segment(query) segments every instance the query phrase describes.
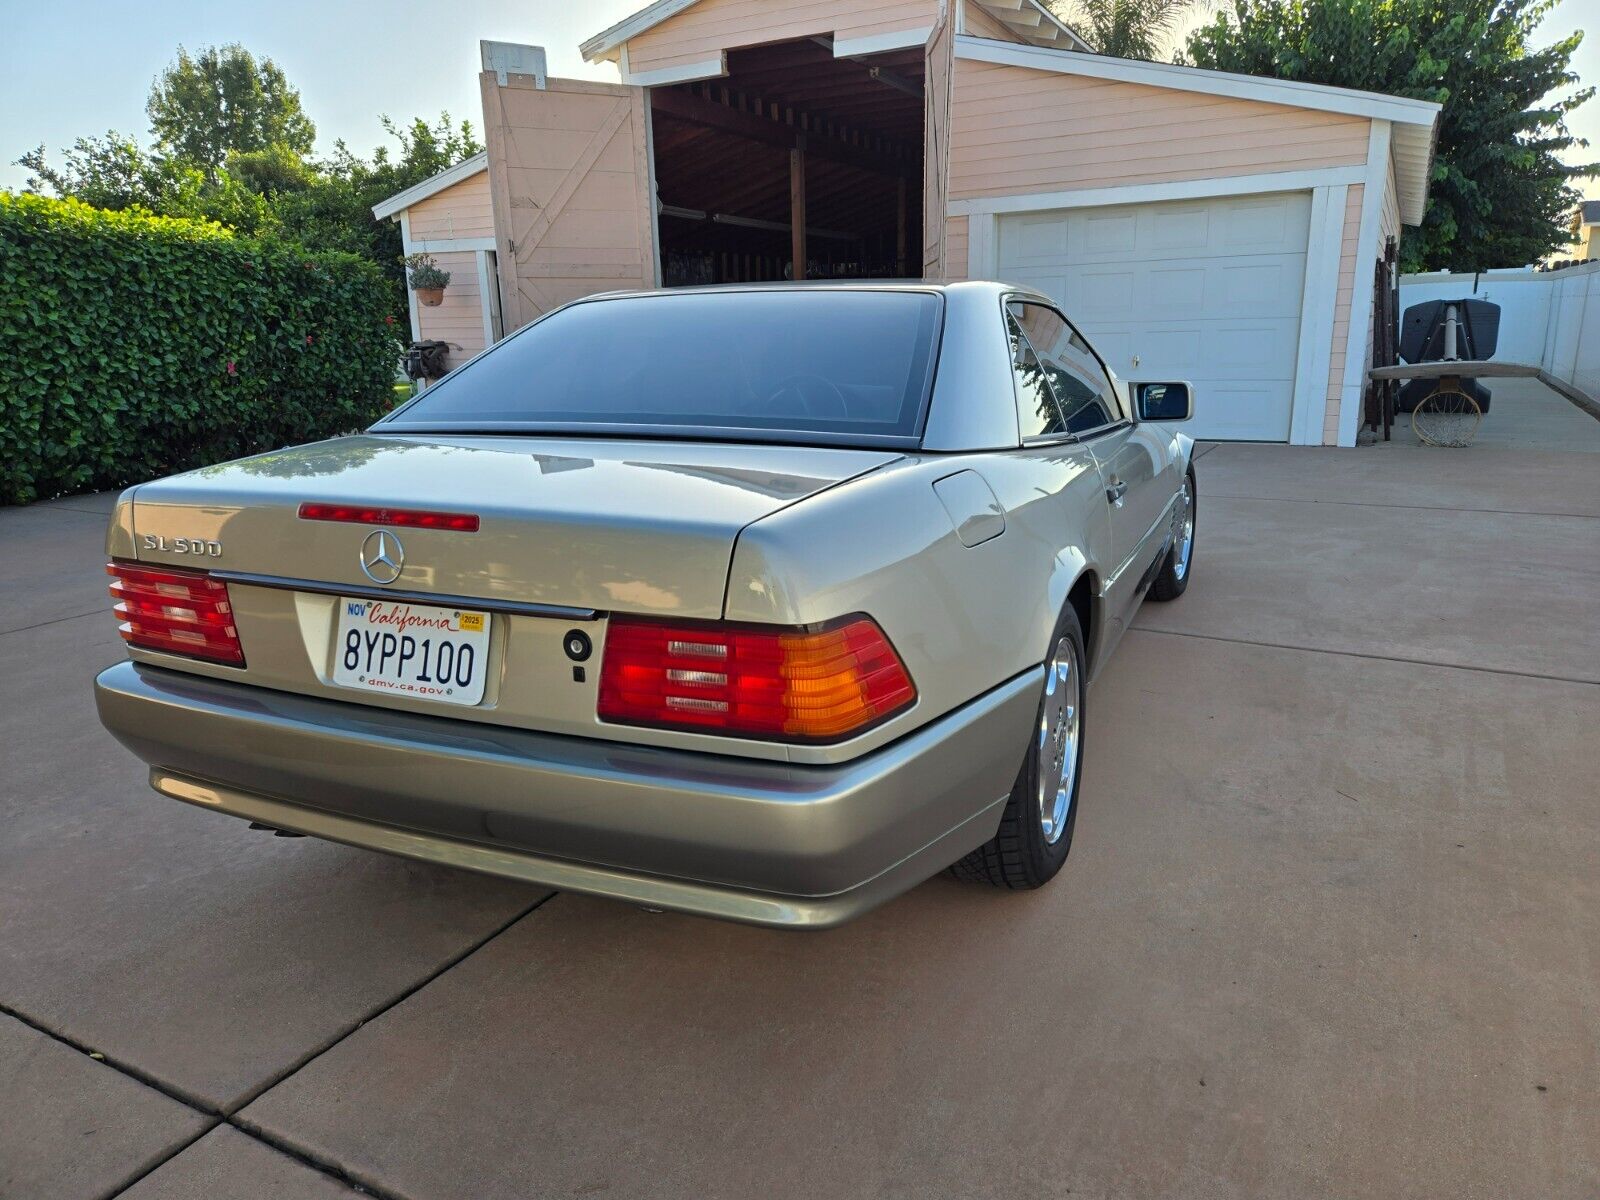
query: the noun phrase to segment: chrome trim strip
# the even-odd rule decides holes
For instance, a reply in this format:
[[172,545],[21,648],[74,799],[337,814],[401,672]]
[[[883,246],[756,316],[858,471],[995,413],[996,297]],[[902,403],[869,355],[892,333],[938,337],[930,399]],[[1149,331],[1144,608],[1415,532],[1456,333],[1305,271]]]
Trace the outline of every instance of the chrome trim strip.
[[238,571],[214,570],[209,573],[211,577],[229,583],[329,595],[346,596],[456,608],[463,608],[516,615],[556,618],[578,621],[593,621],[600,618],[598,610],[547,604],[445,594],[433,594],[266,575]]

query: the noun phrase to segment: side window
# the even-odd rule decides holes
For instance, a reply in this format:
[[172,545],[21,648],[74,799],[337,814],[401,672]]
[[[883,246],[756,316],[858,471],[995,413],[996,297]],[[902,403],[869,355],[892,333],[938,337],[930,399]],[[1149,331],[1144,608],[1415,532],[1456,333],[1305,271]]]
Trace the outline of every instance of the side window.
[[1021,306],[1013,306],[1006,318],[1012,354],[1012,365],[1017,387],[1019,427],[1023,440],[1066,433],[1066,424],[1048,383],[1041,363],[1029,341],[1024,335],[1015,310]]
[[1062,411],[1066,431],[1081,435],[1118,421],[1117,410],[1110,393],[1110,385],[1087,343],[1057,312],[1041,305],[1013,302],[1009,307],[1015,312],[1036,352],[1042,369],[1049,381]]
[[1043,359],[1043,366],[1059,399],[1069,433],[1080,434],[1112,424],[1114,419],[1099,389],[1062,363]]

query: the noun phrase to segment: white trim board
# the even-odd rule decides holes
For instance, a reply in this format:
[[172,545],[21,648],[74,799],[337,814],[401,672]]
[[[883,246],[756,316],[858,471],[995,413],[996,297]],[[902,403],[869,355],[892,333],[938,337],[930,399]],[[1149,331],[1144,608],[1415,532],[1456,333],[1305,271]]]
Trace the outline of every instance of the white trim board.
[[465,252],[496,249],[496,240],[492,237],[416,239],[411,244],[415,252],[440,253]]
[[1298,171],[1219,177],[1164,183],[1131,185],[952,200],[946,204],[950,216],[1040,211],[1052,209],[1102,206],[1305,190],[1366,181],[1367,167],[1359,165]]
[[1432,127],[1442,106],[1431,102],[1362,91],[1158,63],[1072,53],[962,36],[956,38],[956,57],[966,59],[1152,86],[1367,117]]
[[633,37],[671,18],[694,4],[697,0],[656,0],[656,2],[630,15],[580,44],[580,52],[586,61],[594,62],[609,58],[620,46]]
[[911,29],[893,31],[854,38],[833,40],[833,54],[835,58],[846,58],[873,54],[896,50],[923,47],[932,33],[932,25]]
[[[580,53],[587,62],[616,60],[628,41],[669,20],[695,4],[698,0],[656,0],[656,2],[616,23],[580,44]],[[1074,49],[1087,50],[1089,46],[1075,31],[1060,21],[1041,0],[976,0],[1019,36],[1053,43],[1064,37]],[[1033,11],[1039,18],[1033,28],[1023,28],[1007,18],[1007,13]],[[906,37],[906,30],[895,33],[850,40],[847,45],[871,41],[878,37]],[[838,56],[880,52],[876,50],[851,49]],[[882,49],[906,48],[904,46],[886,46]],[[754,35],[760,40],[759,30],[753,30]],[[924,30],[923,42],[929,31]]]
[[979,213],[968,217],[968,251],[967,278],[973,280],[995,279],[999,273],[998,253],[998,217],[993,213]]
[[1343,183],[1313,189],[1301,312],[1289,440],[1290,444],[1323,445],[1332,345],[1332,328],[1336,312],[1343,228],[1349,185]]
[[487,169],[488,163],[487,151],[482,151],[477,154],[465,159],[442,172],[389,197],[372,208],[374,218],[380,220],[393,216],[403,210]]
[[498,286],[490,280],[489,251],[480,249],[475,252],[476,269],[479,287],[479,297],[485,348],[493,346],[496,342],[493,312],[490,300],[491,286]]
[[727,72],[725,51],[714,58],[679,66],[640,72],[634,72],[626,68],[621,69],[621,82],[628,85],[645,87],[666,85],[725,76]]
[[1382,217],[1382,208],[1390,155],[1391,127],[1388,121],[1373,120],[1369,136],[1368,161],[1369,174],[1362,198],[1343,377],[1341,384],[1337,445],[1355,446],[1367,368],[1366,351],[1372,313],[1374,282],[1374,262]]
[[[412,342],[421,340],[419,312],[419,304],[415,292],[409,285],[408,279],[406,289],[411,337]],[[410,232],[409,214],[402,209],[399,214],[399,222],[401,227],[403,254],[408,255],[414,252],[414,244],[411,239]]]

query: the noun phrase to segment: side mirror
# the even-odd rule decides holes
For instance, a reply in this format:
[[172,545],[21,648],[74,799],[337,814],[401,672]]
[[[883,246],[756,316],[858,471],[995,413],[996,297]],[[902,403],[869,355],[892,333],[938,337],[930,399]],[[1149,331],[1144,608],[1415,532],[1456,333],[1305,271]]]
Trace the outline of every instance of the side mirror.
[[1193,415],[1193,399],[1190,384],[1183,382],[1167,382],[1163,383],[1133,383],[1136,413],[1141,421],[1164,422],[1177,422],[1190,420]]

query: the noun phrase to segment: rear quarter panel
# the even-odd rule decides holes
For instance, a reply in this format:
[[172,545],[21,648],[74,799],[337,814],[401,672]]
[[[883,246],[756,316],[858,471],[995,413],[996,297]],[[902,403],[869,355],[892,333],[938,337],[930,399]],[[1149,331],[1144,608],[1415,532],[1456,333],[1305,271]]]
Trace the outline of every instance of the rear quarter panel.
[[[1108,549],[1102,490],[1092,456],[1076,447],[1062,446],[1047,454],[1031,451],[929,456],[906,461],[843,485],[745,528],[734,551],[726,609],[728,620],[808,624],[862,611],[876,619],[904,659],[919,692],[915,707],[846,745],[855,754],[904,734],[1041,663],[1072,584],[1085,572],[1097,570]],[[980,473],[1006,511],[1004,533],[974,546],[964,545],[932,486],[936,481],[964,469]]]

